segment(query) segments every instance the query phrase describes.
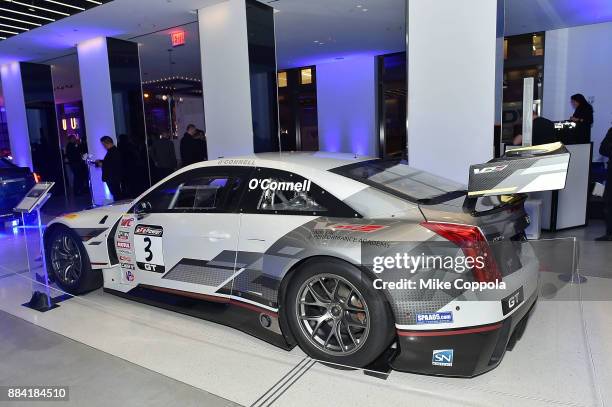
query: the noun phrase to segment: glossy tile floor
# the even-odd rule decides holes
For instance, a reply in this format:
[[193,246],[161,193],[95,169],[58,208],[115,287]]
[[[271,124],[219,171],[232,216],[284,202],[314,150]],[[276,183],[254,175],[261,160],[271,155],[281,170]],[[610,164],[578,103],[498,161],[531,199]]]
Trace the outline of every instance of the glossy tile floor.
[[[53,406],[132,405],[181,405],[223,406],[235,403],[245,406],[338,406],[414,405],[423,406],[597,406],[612,405],[612,262],[612,243],[594,243],[589,240],[602,233],[601,223],[585,228],[544,236],[545,239],[577,237],[580,253],[579,272],[588,279],[584,284],[563,284],[554,273],[542,273],[544,291],[523,337],[495,370],[472,379],[440,378],[393,372],[385,378],[372,377],[358,370],[339,370],[311,361],[298,349],[286,352],[230,328],[125,300],[97,291],[61,302],[60,307],[45,313],[36,312],[20,305],[29,299],[32,288],[43,289],[32,278],[27,268],[27,257],[35,270],[41,270],[36,237],[30,229],[28,257],[22,234],[0,234],[0,310],[7,314],[0,313],[0,385],[53,384],[71,386],[71,402],[48,403]],[[52,289],[53,296],[62,294]]]

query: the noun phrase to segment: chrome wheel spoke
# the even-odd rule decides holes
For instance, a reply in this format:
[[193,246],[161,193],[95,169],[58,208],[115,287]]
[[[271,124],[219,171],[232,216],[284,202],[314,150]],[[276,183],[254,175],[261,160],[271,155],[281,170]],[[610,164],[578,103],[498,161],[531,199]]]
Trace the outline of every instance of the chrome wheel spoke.
[[325,301],[325,299],[321,297],[319,293],[318,294],[312,285],[311,283],[308,287],[308,291],[311,295],[315,301],[315,305],[327,307],[329,303],[329,301]]
[[340,348],[343,353],[346,351],[344,342],[342,338],[341,325],[340,321],[337,321],[334,327],[334,328],[336,339]]
[[349,338],[350,338],[354,346],[357,346],[358,343],[353,334],[350,328],[350,325],[347,324],[346,330],[347,330]]

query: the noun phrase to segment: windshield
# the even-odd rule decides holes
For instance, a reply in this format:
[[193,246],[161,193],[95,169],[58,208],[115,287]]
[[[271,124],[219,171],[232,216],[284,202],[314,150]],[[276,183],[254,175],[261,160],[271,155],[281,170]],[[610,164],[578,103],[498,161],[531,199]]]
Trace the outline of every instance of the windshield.
[[412,201],[422,203],[444,197],[452,198],[448,195],[463,195],[466,190],[466,186],[421,170],[412,168],[398,160],[372,160],[340,167],[331,171],[333,172],[364,183],[377,188],[406,198]]

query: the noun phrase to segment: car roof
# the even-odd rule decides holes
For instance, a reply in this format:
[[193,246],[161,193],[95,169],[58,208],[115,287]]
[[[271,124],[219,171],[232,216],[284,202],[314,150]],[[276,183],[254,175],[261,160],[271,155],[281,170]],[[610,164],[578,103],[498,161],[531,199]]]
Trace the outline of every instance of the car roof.
[[[346,153],[313,152],[268,152],[227,158],[223,157],[193,164],[183,168],[181,172],[203,167],[216,166],[227,166],[266,167],[293,172],[311,179],[316,184],[329,191],[333,190],[336,197],[342,200],[351,195],[367,188],[366,184],[329,172],[332,169],[374,159],[370,157]],[[338,182],[338,177],[344,178],[342,182]]]
[[[318,170],[325,171],[346,165],[374,159],[373,157],[365,156],[349,153],[325,152],[321,151],[311,152],[292,152],[274,152],[260,153],[238,157],[230,158],[233,160],[256,160],[255,165],[261,165],[265,163],[270,164],[281,164],[297,165],[307,167]],[[221,161],[225,159],[218,159]]]

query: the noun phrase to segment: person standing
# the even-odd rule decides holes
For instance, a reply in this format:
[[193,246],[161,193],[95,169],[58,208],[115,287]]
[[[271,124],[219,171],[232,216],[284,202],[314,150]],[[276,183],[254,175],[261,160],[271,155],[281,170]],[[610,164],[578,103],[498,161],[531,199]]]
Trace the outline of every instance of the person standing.
[[87,167],[83,159],[83,155],[87,153],[80,139],[74,135],[70,135],[68,139],[68,143],[66,146],[66,160],[73,174],[73,192],[75,196],[85,193],[87,189]]
[[575,139],[571,141],[577,144],[586,143],[590,143],[591,139],[591,127],[594,121],[593,108],[591,104],[586,99],[583,94],[575,94],[571,96],[570,103],[575,110],[569,121],[576,122],[575,135]]
[[157,182],[175,171],[177,167],[177,160],[174,147],[174,144],[170,138],[169,133],[165,132],[161,134],[159,139],[155,141],[151,147],[150,153],[156,169]]
[[555,130],[554,123],[550,120],[540,116],[534,110],[533,114],[532,135],[532,145],[538,145],[551,143],[559,141]]
[[103,160],[97,160],[95,165],[102,168],[102,179],[107,185],[110,192],[113,196],[114,202],[123,199],[121,184],[123,176],[121,155],[112,138],[108,136],[104,136],[99,139],[101,143],[107,152]]
[[197,129],[194,124],[189,124],[183,137],[181,140],[180,144],[181,164],[183,167],[194,163],[206,160],[206,144],[205,137],[202,136],[203,132]]
[[600,146],[599,153],[608,158],[607,167],[607,174],[604,195],[604,213],[606,224],[606,234],[595,239],[597,241],[612,241],[612,164],[612,128],[610,128]]

